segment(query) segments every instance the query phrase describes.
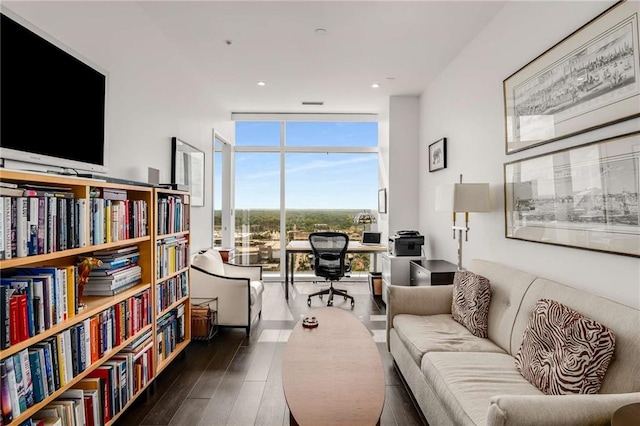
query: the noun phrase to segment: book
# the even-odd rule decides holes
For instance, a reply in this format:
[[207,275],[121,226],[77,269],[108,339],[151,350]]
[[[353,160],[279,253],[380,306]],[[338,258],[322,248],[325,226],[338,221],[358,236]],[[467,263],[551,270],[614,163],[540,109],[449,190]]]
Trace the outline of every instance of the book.
[[[47,276],[43,275],[15,275],[11,277],[20,280],[29,280],[31,284],[33,304],[34,326],[34,331],[36,335],[48,328],[45,314],[45,287],[47,279]],[[23,272],[21,269],[19,272]]]
[[29,206],[27,197],[16,197],[16,257],[25,257],[29,255],[29,240],[30,236],[28,224],[28,210]]
[[6,362],[4,360],[0,360],[0,389],[1,413],[2,423],[6,425],[10,423],[13,419],[14,415],[13,413],[11,397],[9,387],[9,380],[7,374]]
[[34,402],[38,403],[42,401],[48,397],[48,390],[42,369],[40,354],[37,349],[30,349],[28,353],[29,357],[30,365],[33,377],[33,394]]
[[58,343],[58,339],[55,335],[45,340],[44,343],[49,343],[51,347],[51,355],[53,368],[52,370],[54,383],[54,387],[56,390],[61,388],[62,384],[60,373],[60,368]]
[[10,403],[11,404],[13,417],[16,418],[20,415],[22,411],[20,407],[16,377],[14,365],[14,357],[11,356],[4,359],[7,375],[7,380],[6,380],[9,389]]
[[85,377],[77,383],[73,385],[73,389],[82,389],[85,395],[89,395],[92,397],[94,413],[93,416],[95,425],[101,425],[107,422],[106,418],[107,418],[109,410],[105,405],[105,401],[108,401],[104,380],[99,377]]
[[30,361],[27,347],[19,352],[16,356],[19,356],[22,364],[22,370],[24,391],[27,407],[31,407],[34,403],[33,386],[33,382],[30,365]]
[[41,366],[45,380],[46,380],[47,394],[55,393],[56,389],[53,372],[54,365],[53,362],[51,342],[47,341],[43,341],[32,346],[31,348],[36,349],[42,349]]
[[10,301],[10,297],[14,290],[7,286],[0,285],[0,349],[6,349],[10,347]]
[[24,340],[35,335],[35,326],[33,308],[32,280],[29,278],[17,278],[11,275],[10,277],[0,278],[0,285],[8,286],[14,289],[15,291],[14,295],[25,295],[24,302],[21,298],[20,301],[19,312],[22,313],[23,303],[25,311],[24,316],[20,315],[20,341]]

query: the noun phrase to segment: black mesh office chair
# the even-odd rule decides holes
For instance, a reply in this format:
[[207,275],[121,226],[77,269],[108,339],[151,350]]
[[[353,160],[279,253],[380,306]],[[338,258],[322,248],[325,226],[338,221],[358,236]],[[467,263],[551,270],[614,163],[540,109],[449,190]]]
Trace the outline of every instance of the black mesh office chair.
[[327,306],[332,306],[334,295],[343,296],[345,300],[350,299],[352,309],[354,305],[354,298],[344,290],[337,289],[333,287],[333,282],[339,280],[349,271],[351,266],[346,260],[346,255],[348,247],[349,239],[348,235],[340,232],[314,232],[309,235],[309,240],[313,254],[314,260],[313,266],[315,275],[319,277],[323,277],[331,283],[329,288],[309,295],[307,303],[310,307],[312,297],[318,296],[322,299],[323,295],[328,295]]

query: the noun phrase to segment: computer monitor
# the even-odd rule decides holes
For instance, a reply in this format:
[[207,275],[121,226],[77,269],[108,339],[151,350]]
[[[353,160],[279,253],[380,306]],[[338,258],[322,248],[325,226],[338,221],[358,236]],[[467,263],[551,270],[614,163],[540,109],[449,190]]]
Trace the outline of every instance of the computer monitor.
[[364,245],[380,245],[381,241],[381,233],[379,232],[364,231],[362,235],[362,238],[361,243]]

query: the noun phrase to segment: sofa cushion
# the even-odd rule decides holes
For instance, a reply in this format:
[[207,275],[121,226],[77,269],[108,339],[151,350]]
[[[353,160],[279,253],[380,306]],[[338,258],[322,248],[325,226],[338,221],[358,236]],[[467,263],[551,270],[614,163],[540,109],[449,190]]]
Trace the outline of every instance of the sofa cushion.
[[506,394],[523,395],[543,395],[541,391],[523,378],[515,367],[513,356],[506,354],[495,353],[461,352],[428,352],[422,359],[421,370],[437,398],[449,413],[453,424],[460,425],[472,424],[477,425],[485,424],[490,398],[496,395]]
[[263,293],[264,289],[263,283],[260,281],[251,281],[250,284],[250,305],[254,305],[259,296]]
[[491,293],[489,280],[482,276],[469,271],[457,271],[454,276],[452,308],[452,313],[453,319],[465,326],[472,334],[478,337],[487,337],[488,329],[488,324],[487,319],[489,308]]
[[225,276],[224,269],[224,265],[220,256],[218,252],[214,250],[209,250],[209,251],[199,254],[194,255],[191,261],[192,265],[203,269],[207,272],[218,275]]
[[399,338],[407,348],[418,367],[425,352],[441,351],[446,352],[488,352],[505,353],[502,349],[487,339],[477,337],[473,335],[464,326],[453,320],[450,314],[443,314],[424,316],[406,314],[394,315],[393,326],[397,333]]
[[596,394],[600,388],[603,378],[613,355],[615,344],[615,336],[611,330],[592,319],[585,317],[576,311],[556,301],[548,299],[540,299],[536,305],[526,328],[520,348],[515,357],[515,365],[524,377],[546,394],[554,395],[577,394]]

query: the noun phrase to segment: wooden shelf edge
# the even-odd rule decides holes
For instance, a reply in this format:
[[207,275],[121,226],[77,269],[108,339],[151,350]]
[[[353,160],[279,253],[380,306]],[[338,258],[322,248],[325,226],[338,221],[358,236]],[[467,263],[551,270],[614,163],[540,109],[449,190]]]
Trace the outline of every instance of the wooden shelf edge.
[[60,324],[57,324],[41,333],[24,341],[18,343],[4,350],[0,351],[0,359],[4,359],[7,357],[17,353],[24,349],[29,347],[61,332],[68,328],[85,320],[124,300],[150,288],[152,286],[149,283],[136,286],[114,296],[109,296],[99,297],[101,296],[85,297],[88,306],[73,317]]
[[191,341],[190,339],[184,339],[186,340],[177,345],[174,351],[166,358],[159,363],[155,373],[156,378],[167,366],[171,364],[174,359],[184,350]]
[[[189,300],[189,296],[186,296],[174,302],[166,308],[158,313],[157,312],[156,318],[159,318],[168,313],[173,309],[181,304],[186,302]],[[186,310],[187,306],[185,306]]]
[[175,272],[158,279],[156,279],[156,284],[159,284],[179,275],[189,270],[189,269],[188,265],[187,267],[179,269],[179,270]]
[[61,395],[65,391],[72,388],[77,383],[84,378],[91,372],[100,366],[121,350],[137,337],[151,328],[153,324],[149,324],[118,346],[114,348],[101,358],[78,375],[71,381],[60,388],[50,395],[44,400],[35,404],[22,413],[17,417],[12,420],[12,424],[17,425],[26,420],[31,416]]

